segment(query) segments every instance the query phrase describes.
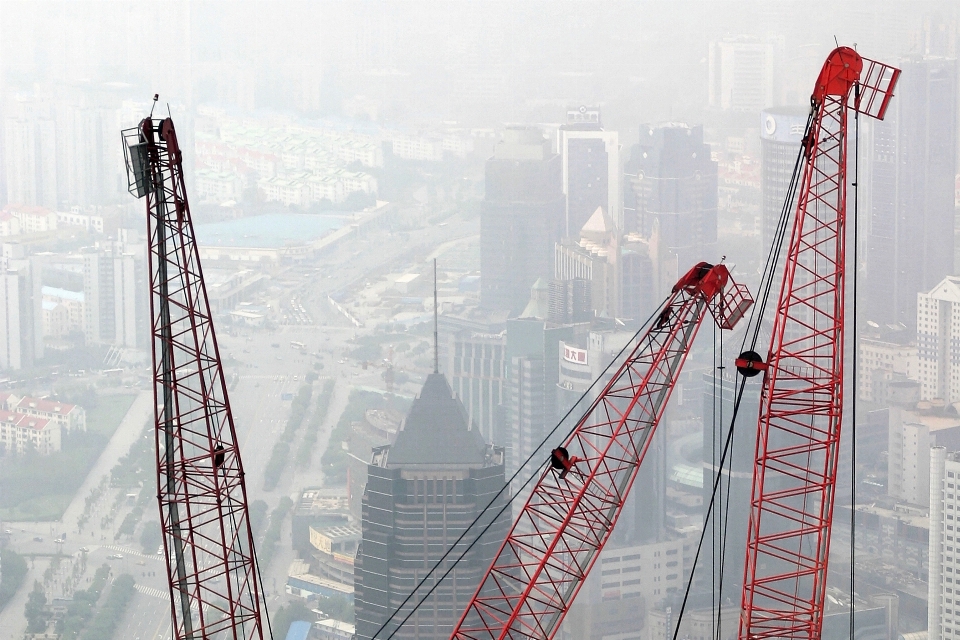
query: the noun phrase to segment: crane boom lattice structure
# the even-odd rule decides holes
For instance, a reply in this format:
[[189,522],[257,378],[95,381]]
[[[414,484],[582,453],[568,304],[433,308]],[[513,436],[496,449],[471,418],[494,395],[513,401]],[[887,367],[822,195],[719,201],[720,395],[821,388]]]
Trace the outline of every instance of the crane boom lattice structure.
[[563,444],[552,452],[550,465],[543,471],[496,557],[451,637],[462,640],[539,639],[552,638],[614,527],[693,340],[709,310],[721,328],[731,329],[753,304],[745,287],[733,283],[725,266],[700,263],[676,284],[662,311],[600,393]]
[[224,639],[264,640],[261,596],[238,443],[202,273],[183,177],[182,157],[172,119],[145,118],[138,127],[123,132],[131,194],[146,198],[152,328],[158,496],[171,601],[173,638],[177,640]]
[[803,170],[771,339],[762,388],[739,636],[741,640],[768,638],[820,639],[843,407],[844,284],[848,138],[848,115],[853,111],[882,120],[900,70],[862,58],[851,48],[839,47],[830,54],[817,80],[811,103],[813,111],[803,139]]

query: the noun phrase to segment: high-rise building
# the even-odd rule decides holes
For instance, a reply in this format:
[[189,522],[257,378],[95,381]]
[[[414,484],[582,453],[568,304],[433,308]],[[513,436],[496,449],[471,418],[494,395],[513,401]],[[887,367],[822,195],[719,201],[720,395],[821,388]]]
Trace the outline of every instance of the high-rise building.
[[619,245],[620,234],[610,216],[599,206],[582,226],[577,237],[569,237],[556,244],[555,263],[555,279],[562,281],[583,280],[589,283],[590,305],[597,315],[609,317],[619,317],[619,303],[620,283],[618,271]]
[[801,107],[777,107],[765,109],[760,115],[761,161],[761,198],[762,250],[761,259],[765,261],[778,224],[800,149],[801,142],[805,129],[809,108]]
[[149,301],[146,268],[146,246],[129,230],[121,229],[116,240],[110,241],[104,246],[84,255],[84,329],[85,341],[89,344],[111,344],[119,347],[144,348],[149,344],[149,331],[146,323],[149,316]]
[[6,198],[7,203],[40,206],[56,211],[58,200],[56,127],[53,120],[37,118],[7,118],[4,127],[5,139],[4,160],[5,164]]
[[452,344],[447,351],[448,359],[446,371],[450,378],[453,391],[463,403],[467,413],[469,423],[477,426],[482,436],[489,442],[500,444],[502,437],[500,432],[502,419],[503,387],[506,371],[505,347],[506,343],[505,330],[498,333],[486,333],[465,329],[452,336]]
[[511,127],[506,130],[502,141],[497,144],[494,154],[486,163],[486,192],[481,208],[481,306],[491,310],[505,309],[517,314],[528,301],[530,288],[538,278],[550,278],[553,272],[553,247],[560,238],[564,213],[560,157],[552,152],[540,129],[529,127]]
[[960,401],[960,277],[949,276],[927,293],[917,293],[916,325],[917,329],[917,374],[920,384],[921,400],[940,398],[949,403]]
[[566,123],[559,128],[557,147],[563,162],[563,191],[565,199],[564,237],[575,236],[598,208],[608,213],[618,228],[622,228],[622,171],[618,131],[603,131],[599,109],[583,106],[568,111]]
[[960,610],[954,602],[960,595],[960,550],[954,550],[960,542],[960,522],[954,518],[960,510],[960,491],[956,488],[960,479],[960,454],[949,453],[945,447],[939,446],[930,449],[929,549],[928,589],[927,610],[928,614],[927,635],[928,640],[939,640],[956,637],[960,630]]
[[42,314],[42,298],[39,279],[40,265],[35,259],[12,259],[0,258],[0,369],[16,370],[32,366],[43,357]]
[[734,36],[711,42],[709,50],[709,103],[711,107],[723,110],[757,113],[766,106],[772,104],[776,98],[775,91],[774,57],[777,50],[773,41],[747,36]]
[[665,288],[669,289],[689,266],[702,260],[715,261],[719,259],[717,252],[718,164],[711,157],[710,147],[703,141],[703,127],[672,123],[659,126],[641,125],[639,143],[635,145],[625,171],[630,183],[626,191],[626,228],[649,240],[655,275],[656,299],[661,298]]
[[931,289],[947,275],[954,273],[955,182],[957,146],[957,60],[924,56],[908,58],[899,64],[903,71],[895,96],[883,122],[873,123],[867,166],[870,204],[868,229],[866,294],[869,318],[880,324],[900,323],[911,329],[917,321],[917,293]]
[[20,369],[23,365],[23,350],[21,324],[21,276],[14,271],[5,271],[0,277],[0,337],[0,369]]
[[[362,537],[355,564],[356,638],[371,639],[417,584],[494,498],[505,485],[503,449],[487,444],[476,428],[468,423],[466,412],[441,373],[429,375],[419,396],[415,399],[394,443],[374,449],[362,502]],[[511,522],[511,514],[508,508],[401,629],[396,628],[418,599],[403,607],[384,632],[400,639],[447,639],[497,552]],[[510,496],[503,492],[488,512],[480,518],[476,531],[480,532]],[[443,573],[455,557],[439,565]]]
[[[549,285],[541,279],[532,287],[530,300],[520,317],[506,321],[506,377],[504,391],[505,446],[507,471],[512,475],[527,458],[534,454],[547,433],[556,424],[561,410],[558,406],[558,388],[559,376],[558,361],[561,340],[571,340],[576,333],[573,325],[559,325],[549,322]],[[529,476],[518,477],[518,485],[523,483]]]

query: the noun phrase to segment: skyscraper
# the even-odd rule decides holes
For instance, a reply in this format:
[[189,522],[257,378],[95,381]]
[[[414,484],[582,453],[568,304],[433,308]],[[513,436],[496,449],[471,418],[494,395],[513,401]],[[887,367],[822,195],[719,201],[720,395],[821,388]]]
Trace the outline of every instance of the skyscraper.
[[498,333],[485,333],[467,329],[463,329],[452,336],[452,345],[449,349],[447,369],[454,392],[462,401],[467,412],[469,423],[477,426],[481,434],[488,442],[499,443],[501,436],[499,432],[503,399],[503,384],[505,376],[505,330]]
[[42,300],[40,288],[40,263],[35,258],[15,259],[0,258],[0,369],[14,370],[34,366],[37,360],[43,357],[42,314],[41,308]]
[[563,220],[563,195],[561,191],[561,165],[559,156],[552,152],[540,129],[528,127],[509,127],[486,165],[486,193],[481,208],[481,306],[491,310],[509,310],[516,314],[522,310],[528,299],[531,285],[539,278],[549,279],[553,272],[553,249],[560,236]]
[[884,121],[874,124],[868,159],[870,204],[867,246],[867,288],[868,318],[882,324],[900,323],[909,328],[916,326],[917,292],[930,290],[946,276],[954,272],[954,239],[957,118],[957,60],[925,56],[905,59],[899,64],[903,71],[896,95]]
[[711,159],[710,147],[703,140],[703,127],[672,123],[658,126],[641,124],[639,143],[633,147],[630,162],[624,168],[630,182],[626,190],[625,215],[626,230],[638,233],[652,244],[650,251],[656,258],[653,267],[657,278],[655,299],[662,297],[664,287],[669,288],[689,266],[702,260],[717,261],[718,164]]
[[5,122],[5,147],[4,154],[6,183],[7,191],[6,195],[7,203],[42,206],[55,211],[58,203],[56,129],[53,119],[30,118],[8,118]]
[[558,131],[558,148],[563,164],[563,192],[566,200],[564,226],[564,236],[569,237],[576,235],[598,207],[610,215],[617,227],[622,229],[622,172],[618,131],[603,131],[599,109],[582,106],[568,111],[566,124],[562,125]]
[[113,344],[119,347],[144,348],[149,344],[149,332],[141,325],[149,312],[149,301],[146,284],[146,246],[136,238],[136,234],[132,230],[120,229],[116,240],[108,242],[106,247],[84,254],[84,329],[85,339],[88,344]]
[[776,50],[772,41],[746,36],[731,36],[710,43],[709,52],[709,103],[711,107],[724,110],[758,113],[766,105],[772,104],[775,99],[774,55]]
[[917,334],[917,374],[920,384],[920,396],[923,401],[938,398],[950,403],[960,401],[960,333],[960,277],[950,277],[946,278],[930,291],[918,294],[916,318]]
[[[362,502],[362,539],[355,563],[356,635],[358,639],[371,639],[417,584],[505,485],[503,449],[487,444],[476,428],[468,423],[466,412],[441,373],[429,375],[419,396],[415,399],[394,444],[374,449]],[[427,600],[393,637],[400,639],[446,640],[504,539],[512,517],[508,508]],[[480,532],[509,497],[504,491],[472,531]],[[424,589],[393,619],[384,633],[389,635],[428,589]],[[440,575],[460,556],[457,552],[439,566]],[[475,538],[468,535],[461,546],[465,548]]]
[[765,260],[777,227],[798,155],[809,111],[807,107],[776,107],[765,109],[760,116],[761,160],[761,187],[762,247],[761,260]]
[[954,550],[960,535],[960,523],[953,518],[960,509],[960,492],[955,488],[960,479],[960,455],[948,452],[945,447],[940,446],[930,449],[930,481],[928,571],[928,615],[927,640],[939,640],[956,637],[960,630],[960,611],[952,601],[960,595],[956,592],[960,587],[960,554]]

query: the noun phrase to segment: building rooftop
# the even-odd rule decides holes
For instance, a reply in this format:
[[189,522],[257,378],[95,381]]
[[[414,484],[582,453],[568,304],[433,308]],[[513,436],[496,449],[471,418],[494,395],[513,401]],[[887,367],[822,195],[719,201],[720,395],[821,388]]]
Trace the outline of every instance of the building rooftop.
[[387,463],[391,468],[400,465],[483,465],[486,458],[486,443],[477,429],[471,429],[465,409],[459,399],[454,394],[444,374],[434,373],[429,375],[418,397],[414,400],[395,442],[390,448]]
[[29,411],[36,411],[61,415],[66,415],[75,409],[75,405],[35,398],[27,397],[23,397],[17,405],[17,409],[22,412]]

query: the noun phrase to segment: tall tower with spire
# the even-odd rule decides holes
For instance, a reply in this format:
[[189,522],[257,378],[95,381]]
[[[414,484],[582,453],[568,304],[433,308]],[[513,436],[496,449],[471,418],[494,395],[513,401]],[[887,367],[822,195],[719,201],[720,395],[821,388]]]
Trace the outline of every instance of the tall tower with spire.
[[[401,608],[406,597],[496,496],[496,503],[463,540],[461,547],[465,548],[509,499],[508,492],[497,495],[505,485],[504,450],[488,444],[468,419],[462,403],[454,395],[445,375],[435,372],[428,377],[393,444],[374,449],[362,502],[362,538],[355,564],[356,638],[365,640],[389,635],[433,585],[432,579]],[[445,640],[473,594],[485,569],[489,566],[505,536],[512,518],[509,507],[394,636],[399,640]],[[439,578],[462,552],[456,550],[434,573]],[[398,615],[377,635],[389,616],[400,607]]]

